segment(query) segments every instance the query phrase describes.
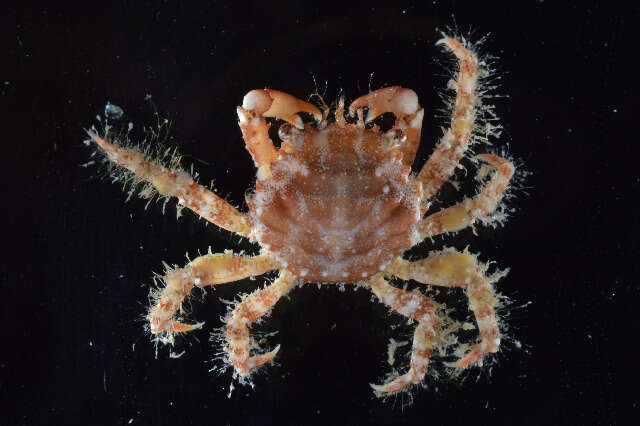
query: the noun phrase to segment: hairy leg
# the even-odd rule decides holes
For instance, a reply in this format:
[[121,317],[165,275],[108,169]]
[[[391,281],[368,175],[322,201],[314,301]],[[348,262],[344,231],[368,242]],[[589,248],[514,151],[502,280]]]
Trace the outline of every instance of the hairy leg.
[[410,167],[415,157],[420,141],[422,121],[424,114],[424,110],[420,107],[416,93],[410,89],[402,88],[398,86],[394,86],[376,90],[360,97],[353,101],[349,108],[350,115],[362,108],[368,107],[369,111],[365,121],[368,122],[374,119],[383,113],[390,112],[395,115],[396,121],[393,128],[390,132],[398,130],[402,131],[406,140],[397,140],[399,150],[403,156],[403,165]]
[[153,334],[180,332],[187,332],[202,326],[202,323],[194,324],[185,324],[173,319],[175,313],[181,306],[184,299],[190,292],[193,286],[201,287],[240,280],[247,277],[261,275],[268,271],[279,267],[276,261],[266,255],[261,255],[253,257],[237,256],[230,253],[212,254],[198,257],[183,268],[168,271],[164,277],[166,284],[158,296],[147,317],[149,322],[150,330]]
[[485,268],[478,263],[475,257],[470,254],[459,252],[449,247],[442,252],[432,254],[424,259],[411,262],[399,258],[384,271],[405,280],[412,280],[427,284],[448,287],[462,287],[466,289],[470,308],[474,315],[482,338],[480,343],[475,345],[460,359],[450,366],[462,368],[473,364],[483,358],[484,354],[497,352],[500,344],[500,334],[495,311],[498,304],[498,300],[489,279],[485,274]]
[[195,182],[186,171],[179,169],[172,170],[167,168],[147,157],[142,153],[135,150],[116,145],[102,138],[94,132],[90,131],[88,133],[91,138],[106,154],[111,161],[125,168],[144,180],[151,183],[159,193],[165,196],[178,198],[179,204],[183,205],[217,226],[246,237],[250,234],[251,229],[245,214],[240,212],[225,200],[219,197],[211,191]]
[[296,282],[296,278],[289,272],[285,270],[281,270],[279,277],[269,286],[246,297],[237,305],[229,317],[227,323],[227,343],[225,350],[228,355],[228,362],[234,367],[236,372],[242,377],[248,377],[253,369],[271,360],[279,350],[280,345],[270,352],[250,357],[250,340],[248,327],[254,322],[263,316],[269,313],[278,300],[289,292]]
[[380,301],[402,315],[418,322],[414,334],[410,365],[408,372],[382,385],[371,385],[376,392],[385,393],[393,392],[404,388],[412,384],[419,383],[423,378],[427,370],[431,351],[436,345],[436,329],[438,325],[438,320],[433,303],[426,297],[420,294],[399,289],[389,285],[383,276],[379,274],[372,278],[368,283]]
[[452,113],[450,127],[445,133],[435,150],[421,170],[417,178],[423,185],[423,205],[427,205],[428,201],[434,196],[442,185],[450,178],[459,162],[468,148],[474,126],[474,122],[476,114],[476,91],[478,75],[478,60],[475,54],[467,49],[463,44],[452,38],[443,38],[436,44],[443,44],[459,59],[459,70],[455,81],[451,81],[456,91],[455,104]]
[[472,198],[468,198],[458,204],[437,212],[421,220],[416,226],[422,240],[429,237],[448,232],[454,232],[470,226],[474,221],[485,217],[494,211],[514,172],[514,166],[508,160],[491,154],[483,154],[476,157],[486,162],[496,169],[492,178],[480,192]]

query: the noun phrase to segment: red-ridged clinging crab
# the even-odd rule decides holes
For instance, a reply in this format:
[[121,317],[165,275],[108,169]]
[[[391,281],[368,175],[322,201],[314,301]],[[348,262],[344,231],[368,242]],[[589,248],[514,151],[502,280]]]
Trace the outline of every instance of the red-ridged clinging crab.
[[[450,125],[421,171],[413,176],[410,168],[419,145],[423,113],[414,90],[398,87],[382,88],[356,99],[347,110],[354,123],[347,123],[342,102],[333,113],[334,122],[328,122],[329,111],[277,90],[251,90],[237,109],[242,136],[258,170],[255,192],[247,198],[249,211],[244,214],[197,182],[182,168],[165,166],[139,151],[89,131],[92,140],[105,152],[108,159],[151,184],[160,195],[178,198],[180,204],[208,221],[260,244],[261,252],[256,256],[241,256],[227,252],[200,256],[182,268],[168,270],[164,278],[166,286],[157,294],[147,316],[151,333],[170,341],[174,333],[190,332],[203,324],[185,324],[174,317],[191,289],[240,280],[278,269],[279,277],[271,284],[243,298],[226,318],[225,357],[241,380],[249,377],[253,370],[274,358],[280,346],[267,353],[251,354],[250,325],[270,311],[274,305],[298,283],[357,283],[369,287],[384,305],[416,322],[409,371],[381,385],[371,385],[379,395],[393,392],[422,381],[433,349],[438,346],[443,325],[435,303],[420,293],[402,290],[387,283],[388,276],[443,287],[464,287],[482,339],[451,366],[464,368],[499,350],[500,334],[495,312],[498,302],[485,268],[472,254],[451,249],[431,253],[423,260],[407,261],[401,255],[424,239],[469,227],[476,219],[484,219],[493,212],[515,170],[511,162],[490,153],[475,157],[493,168],[493,175],[475,196],[425,217],[429,201],[450,178],[472,141],[479,98],[477,77],[481,71],[476,54],[455,38],[445,38],[439,41],[458,58],[459,68],[451,86],[456,92]],[[387,111],[396,117],[393,128],[386,132],[366,124]],[[268,134],[267,117],[285,120],[279,131],[282,144],[277,149]],[[304,124],[299,112],[312,114],[315,124]]]

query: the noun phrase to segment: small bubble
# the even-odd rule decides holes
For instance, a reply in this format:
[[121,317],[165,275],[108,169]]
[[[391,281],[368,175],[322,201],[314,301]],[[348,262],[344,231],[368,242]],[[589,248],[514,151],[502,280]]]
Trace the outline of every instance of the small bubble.
[[113,120],[117,120],[121,118],[123,116],[124,112],[119,106],[112,104],[108,101],[105,107],[105,117],[108,119]]

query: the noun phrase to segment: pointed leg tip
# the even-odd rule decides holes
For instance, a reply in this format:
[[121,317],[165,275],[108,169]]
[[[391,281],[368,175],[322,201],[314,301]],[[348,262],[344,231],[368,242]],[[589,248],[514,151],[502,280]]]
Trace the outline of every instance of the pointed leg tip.
[[248,365],[249,367],[248,372],[272,360],[276,355],[280,349],[280,345],[278,345],[271,351],[263,354],[252,356],[248,361]]
[[467,353],[458,359],[454,361],[450,362],[445,362],[444,365],[451,368],[461,369],[466,368],[471,366],[481,359],[484,354],[480,355],[472,349]]
[[466,368],[476,364],[480,366],[482,365],[482,361],[487,354],[497,352],[498,349],[488,348],[486,344],[481,343],[472,348],[470,351],[456,361],[447,363],[444,364],[448,367],[459,368]]
[[95,130],[91,129],[88,130],[85,130],[90,139],[97,144],[102,147],[103,147],[109,143],[99,135]]
[[375,393],[386,393],[385,389],[385,385],[378,385],[371,383],[369,383],[370,387],[372,388]]
[[173,332],[177,332],[184,333],[192,331],[201,328],[204,324],[204,322],[202,322],[194,324],[189,324],[178,322],[174,322],[172,325],[172,330],[169,331]]
[[264,355],[268,357],[267,361],[269,361],[275,357],[279,351],[281,347],[279,343],[274,349],[266,354]]
[[402,390],[408,386],[419,382],[412,379],[406,374],[394,379],[388,382],[381,385],[370,384],[373,390],[378,394],[386,394],[391,393]]

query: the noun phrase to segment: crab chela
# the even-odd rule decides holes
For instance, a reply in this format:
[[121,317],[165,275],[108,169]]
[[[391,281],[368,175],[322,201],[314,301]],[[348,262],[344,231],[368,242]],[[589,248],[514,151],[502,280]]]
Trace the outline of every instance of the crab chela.
[[[431,354],[446,339],[442,336],[451,331],[451,322],[436,302],[419,292],[400,289],[388,283],[392,277],[440,287],[460,287],[464,289],[481,338],[459,351],[457,360],[447,365],[460,369],[481,362],[486,355],[499,351],[501,336],[496,313],[499,302],[485,264],[479,262],[474,254],[450,248],[432,252],[421,260],[404,260],[403,253],[423,240],[469,227],[477,220],[487,221],[495,211],[515,170],[511,162],[494,154],[479,154],[472,159],[483,163],[484,184],[474,196],[426,216],[431,201],[444,183],[448,182],[481,129],[476,120],[482,96],[478,81],[484,71],[469,43],[447,36],[438,42],[453,54],[459,64],[449,87],[456,92],[451,104],[451,124],[418,174],[410,171],[419,143],[424,112],[414,91],[396,86],[379,89],[358,98],[345,110],[342,100],[332,110],[322,101],[320,107],[274,89],[250,90],[237,110],[242,135],[257,169],[255,189],[247,198],[248,212],[243,213],[196,181],[192,175],[175,163],[163,164],[148,153],[94,130],[87,132],[111,164],[148,185],[141,195],[149,197],[151,192],[178,199],[178,203],[208,221],[261,245],[259,256],[236,255],[228,251],[198,257],[182,268],[169,268],[162,279],[165,285],[155,296],[147,315],[149,331],[165,342],[173,342],[174,333],[187,333],[203,325],[183,323],[176,316],[193,288],[232,282],[278,270],[280,274],[272,283],[244,297],[229,311],[224,330],[224,358],[241,381],[248,381],[253,371],[275,358],[280,346],[267,353],[256,353],[249,331],[251,325],[271,311],[275,304],[297,284],[357,284],[370,289],[381,302],[415,324],[408,371],[372,388],[381,396],[423,381]],[[385,132],[371,122],[386,112],[396,116],[392,128]],[[278,132],[281,144],[277,148],[269,135],[268,119],[281,123]],[[314,119],[305,124],[300,113]]]

